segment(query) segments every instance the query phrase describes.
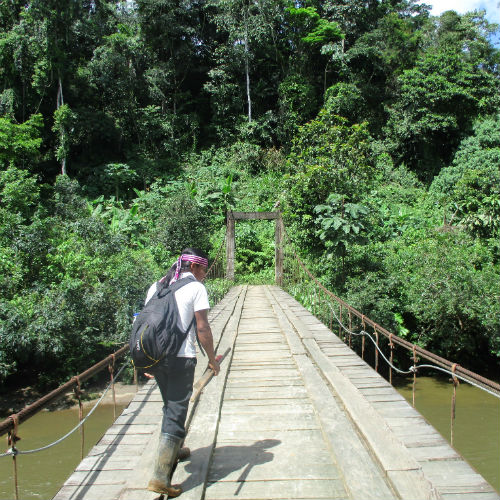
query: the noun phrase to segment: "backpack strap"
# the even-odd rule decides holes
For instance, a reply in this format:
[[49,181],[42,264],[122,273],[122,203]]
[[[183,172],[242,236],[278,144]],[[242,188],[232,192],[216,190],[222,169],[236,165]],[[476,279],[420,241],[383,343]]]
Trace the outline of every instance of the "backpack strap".
[[[159,280],[156,284],[156,291],[159,297],[161,291],[168,288],[173,294],[179,289],[191,282],[198,281],[192,276],[188,276],[178,280],[167,287],[163,287]],[[196,318],[193,313],[193,318],[188,327],[186,331],[189,332],[194,323],[195,330],[195,334],[198,346],[203,356],[206,356],[205,352],[200,342],[197,329]]]
[[196,277],[195,279],[194,276],[188,276],[186,277],[178,280],[170,285],[166,286],[159,281],[156,282],[156,292],[158,295],[161,291],[169,289],[173,292],[175,292],[179,289],[191,282],[196,281]]

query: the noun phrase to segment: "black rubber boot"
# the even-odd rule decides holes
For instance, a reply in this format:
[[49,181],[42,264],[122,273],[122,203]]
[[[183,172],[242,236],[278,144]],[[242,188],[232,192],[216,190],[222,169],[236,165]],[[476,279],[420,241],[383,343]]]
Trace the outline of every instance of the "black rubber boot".
[[182,439],[166,433],[161,433],[158,448],[158,452],[153,475],[148,484],[148,490],[173,497],[177,497],[182,493],[182,489],[177,485],[171,485],[171,473],[176,462],[180,446]]

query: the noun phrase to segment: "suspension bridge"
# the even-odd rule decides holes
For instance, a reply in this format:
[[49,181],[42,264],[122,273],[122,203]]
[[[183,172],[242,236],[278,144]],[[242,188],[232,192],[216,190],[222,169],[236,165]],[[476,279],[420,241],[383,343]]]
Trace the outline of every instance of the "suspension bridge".
[[[279,213],[263,213],[256,217],[276,220],[276,285],[233,286],[211,311],[209,317],[218,353],[224,353],[220,374],[212,379],[201,359],[197,365],[194,391],[188,414],[186,445],[191,448],[191,456],[177,465],[172,481],[183,487],[182,499],[396,499],[499,500],[500,496],[414,408],[391,386],[392,370],[403,371],[394,365],[393,354],[395,347],[409,349],[414,363],[407,371],[415,384],[419,366],[431,367],[449,374],[453,381],[452,416],[453,420],[457,380],[463,380],[500,397],[500,385],[405,341],[376,324],[324,288],[284,241],[286,235]],[[154,381],[150,381],[139,390],[133,400],[81,462],[56,495],[53,500],[120,500],[157,499],[159,495],[146,490],[155,457],[163,405],[160,393]],[[219,252],[212,274],[234,275],[234,220],[255,218],[255,214],[235,214],[229,218],[225,257]],[[0,432],[9,431],[13,461],[22,453],[15,445],[20,422],[31,410],[0,423]],[[313,289],[306,308],[286,291],[300,285]],[[372,343],[374,358],[370,364],[365,361],[365,341]],[[349,347],[357,335],[362,339],[361,357]],[[379,374],[379,362],[387,362],[390,367],[388,381]],[[107,366],[119,356],[114,356],[101,364]],[[80,384],[78,378],[67,384]]]

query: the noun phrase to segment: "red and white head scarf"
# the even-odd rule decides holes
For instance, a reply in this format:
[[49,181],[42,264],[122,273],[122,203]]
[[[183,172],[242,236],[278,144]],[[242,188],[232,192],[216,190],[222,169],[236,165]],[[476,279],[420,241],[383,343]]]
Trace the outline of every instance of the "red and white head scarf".
[[179,256],[179,257],[176,263],[176,269],[175,274],[173,278],[169,284],[173,283],[179,279],[181,269],[182,261],[186,261],[202,265],[208,268],[208,259],[194,255],[188,254],[183,254]]

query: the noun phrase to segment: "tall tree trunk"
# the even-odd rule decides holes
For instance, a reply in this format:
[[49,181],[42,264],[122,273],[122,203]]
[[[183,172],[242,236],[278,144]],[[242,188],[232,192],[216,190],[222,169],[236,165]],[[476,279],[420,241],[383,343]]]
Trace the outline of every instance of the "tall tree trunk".
[[329,62],[328,60],[325,66],[324,75],[324,90],[323,94],[326,94],[327,84],[327,71]]
[[[57,102],[56,104],[58,110],[64,103],[62,83],[61,77],[59,75],[58,82]],[[61,161],[61,175],[67,175],[66,166],[66,156],[64,156]],[[65,139],[65,132],[64,128],[61,129],[60,143],[64,145]]]
[[252,121],[252,110],[251,99],[250,88],[249,65],[249,58],[248,35],[248,27],[247,29],[248,18],[249,17],[245,16],[245,37],[244,41],[245,51],[245,61],[246,83],[247,96],[248,106],[248,122],[251,123]]
[[[251,97],[250,92],[250,84],[249,69],[248,56],[247,54],[245,58],[246,80],[247,95],[248,107],[248,122],[251,123],[252,121]],[[245,43],[246,45],[246,40]]]

